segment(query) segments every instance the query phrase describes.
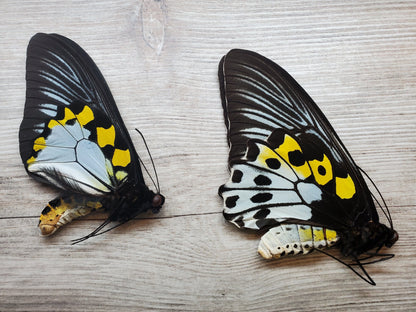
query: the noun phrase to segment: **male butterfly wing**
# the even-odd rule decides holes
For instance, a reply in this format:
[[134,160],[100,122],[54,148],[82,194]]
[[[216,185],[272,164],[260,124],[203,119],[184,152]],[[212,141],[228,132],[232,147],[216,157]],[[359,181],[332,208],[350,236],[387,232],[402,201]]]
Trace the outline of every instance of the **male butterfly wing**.
[[[229,162],[232,177],[219,191],[224,200],[224,217],[239,227],[258,230],[273,228],[262,237],[259,253],[266,258],[279,257],[287,253],[306,253],[314,248],[321,248],[338,243],[344,255],[353,257],[357,261],[360,254],[370,249],[384,245],[392,245],[398,237],[389,218],[391,229],[381,224],[369,190],[357,166],[324,115],[302,87],[283,69],[268,59],[254,52],[242,50],[232,50],[220,61],[219,72],[220,88],[230,149]],[[356,237],[367,231],[371,232],[371,237],[360,240]]]
[[111,214],[105,225],[111,221],[125,222],[144,210],[160,207],[164,200],[160,194],[152,204],[155,195],[144,183],[138,157],[105,79],[93,61],[84,50],[71,40],[60,35],[39,33],[31,38],[27,51],[26,77],[27,85],[26,101],[23,120],[20,127],[19,140],[22,160],[29,175],[43,182],[51,184],[65,191],[66,194],[50,202],[41,215],[40,226],[43,234],[50,234],[63,224],[67,223],[76,217],[87,214],[95,209],[106,208]]

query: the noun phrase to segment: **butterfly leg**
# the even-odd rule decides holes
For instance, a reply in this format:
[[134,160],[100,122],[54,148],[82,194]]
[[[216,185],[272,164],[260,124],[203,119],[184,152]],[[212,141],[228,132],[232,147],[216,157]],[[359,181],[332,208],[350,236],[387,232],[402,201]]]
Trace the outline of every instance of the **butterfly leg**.
[[69,196],[60,196],[49,202],[42,212],[39,221],[39,227],[42,235],[48,236],[54,233],[60,227],[76,218],[87,215],[93,211],[101,209],[103,206],[101,202],[91,196],[71,195]]

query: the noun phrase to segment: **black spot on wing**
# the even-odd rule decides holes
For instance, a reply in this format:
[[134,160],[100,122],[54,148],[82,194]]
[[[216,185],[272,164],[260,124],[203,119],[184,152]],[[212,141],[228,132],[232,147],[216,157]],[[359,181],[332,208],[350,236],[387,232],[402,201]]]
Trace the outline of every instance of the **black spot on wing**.
[[273,182],[266,176],[262,175],[258,175],[254,180],[255,184],[259,186],[268,185],[269,185]]
[[272,132],[272,133],[267,139],[267,140],[273,149],[277,148],[278,147],[284,142],[284,138],[286,133],[283,129],[277,129]]
[[76,120],[75,118],[69,120],[66,122],[66,126],[67,125],[71,126],[75,124]]
[[250,200],[254,203],[263,203],[268,201],[272,199],[273,195],[270,193],[258,193],[250,198]]
[[280,168],[281,164],[279,160],[275,158],[269,158],[265,161],[267,165],[270,169],[272,169],[276,170]]
[[289,158],[289,162],[294,166],[302,166],[305,162],[305,160],[301,151],[297,150],[296,150],[288,153]]
[[275,226],[279,224],[275,219],[271,219],[263,218],[256,221],[256,226],[260,229],[267,228],[271,228],[269,227]]
[[244,227],[245,225],[245,224],[242,217],[240,217],[240,218],[234,221],[234,223],[238,225],[238,227]]
[[324,166],[320,165],[319,167],[318,165],[318,173],[323,176],[326,174],[326,170]]
[[242,171],[237,169],[238,170],[234,170],[233,172],[232,179],[231,177],[232,182],[236,183],[240,183],[243,175],[243,172]]
[[270,210],[268,209],[262,209],[257,212],[256,213],[253,217],[256,219],[263,219],[267,217],[270,213]]
[[227,197],[225,201],[225,204],[227,208],[232,208],[236,206],[236,203],[239,198],[238,194],[233,196]]

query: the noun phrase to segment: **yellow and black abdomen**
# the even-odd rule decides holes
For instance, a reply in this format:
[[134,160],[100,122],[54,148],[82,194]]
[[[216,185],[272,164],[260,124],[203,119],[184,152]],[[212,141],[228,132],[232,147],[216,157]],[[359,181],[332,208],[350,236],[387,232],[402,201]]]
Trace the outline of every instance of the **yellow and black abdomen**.
[[59,197],[49,202],[42,212],[39,221],[39,227],[42,235],[51,235],[59,228],[64,225],[79,217],[87,215],[93,211],[103,208],[103,205],[97,198],[89,196],[83,196],[76,194],[78,195],[74,195],[63,197]]
[[294,224],[283,224],[272,228],[262,236],[258,249],[259,254],[266,259],[279,258],[286,255],[306,254],[310,252],[314,249],[322,249],[332,247],[338,242],[339,238],[337,232],[326,228],[306,225]]

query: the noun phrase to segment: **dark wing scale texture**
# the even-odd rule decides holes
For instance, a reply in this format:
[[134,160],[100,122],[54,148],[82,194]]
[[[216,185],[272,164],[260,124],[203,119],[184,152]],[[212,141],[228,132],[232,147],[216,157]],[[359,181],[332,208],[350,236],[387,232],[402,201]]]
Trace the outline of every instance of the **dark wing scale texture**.
[[[49,34],[37,33],[30,41],[27,51],[27,90],[24,117],[19,132],[20,151],[23,162],[27,169],[27,160],[31,158],[34,140],[44,131],[47,121],[56,116],[63,107],[73,108],[79,106],[88,105],[96,116],[95,126],[114,125],[116,136],[115,146],[123,146],[129,149],[132,163],[127,167],[129,180],[143,183],[143,179],[138,158],[130,137],[124,124],[105,79],[93,61],[84,50],[71,40],[57,34]],[[37,175],[32,176],[39,179]]]
[[273,133],[280,130],[285,131],[296,139],[302,147],[306,160],[319,159],[319,153],[325,153],[330,159],[335,176],[344,177],[350,175],[356,187],[356,193],[352,199],[341,199],[333,195],[329,185],[321,188],[325,196],[323,201],[311,204],[314,215],[310,221],[315,224],[338,230],[342,230],[355,225],[364,224],[370,220],[378,222],[378,216],[368,188],[357,166],[322,112],[300,85],[282,68],[268,59],[254,52],[243,50],[231,50],[220,62],[219,75],[221,94],[230,150],[229,157],[229,167],[242,162],[246,152],[248,140],[256,140],[269,141],[274,137]]

